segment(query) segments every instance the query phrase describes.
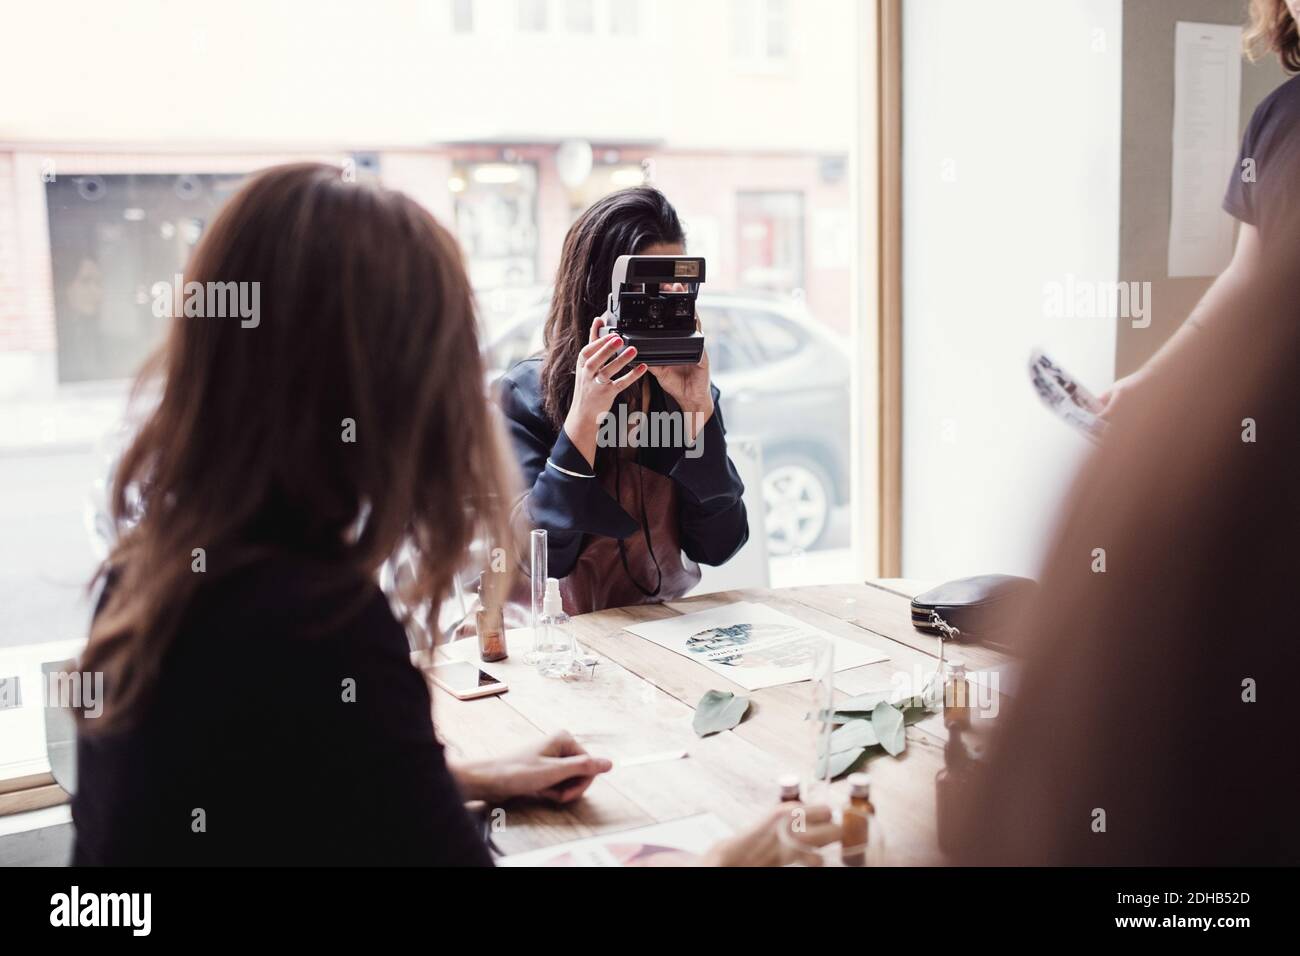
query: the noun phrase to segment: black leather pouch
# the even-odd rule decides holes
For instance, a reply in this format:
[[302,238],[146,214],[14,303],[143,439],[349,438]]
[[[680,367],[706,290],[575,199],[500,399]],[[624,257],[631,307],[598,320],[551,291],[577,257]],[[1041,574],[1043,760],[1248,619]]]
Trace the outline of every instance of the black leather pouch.
[[916,596],[911,603],[912,624],[918,629],[935,634],[945,633],[932,618],[932,612],[936,613],[948,627],[960,631],[955,639],[965,642],[976,642],[1006,650],[1010,636],[1007,628],[1016,611],[1034,595],[1038,584],[1033,580],[1009,575],[991,574],[954,580]]

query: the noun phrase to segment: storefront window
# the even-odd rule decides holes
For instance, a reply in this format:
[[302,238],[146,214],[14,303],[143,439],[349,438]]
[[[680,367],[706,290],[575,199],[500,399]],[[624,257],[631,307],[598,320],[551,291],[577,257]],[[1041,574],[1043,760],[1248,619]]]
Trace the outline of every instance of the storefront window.
[[55,178],[45,186],[49,225],[59,380],[66,383],[129,378],[164,335],[167,319],[155,316],[151,288],[159,281],[171,282],[185,264],[204,227],[242,177],[187,175],[86,175]]
[[742,193],[737,202],[738,253],[741,281],[746,287],[791,293],[804,287],[804,220],[802,195],[794,192]]
[[471,281],[477,289],[515,288],[538,283],[537,170],[532,164],[503,162],[456,165],[448,186],[455,196],[456,229],[467,258]]

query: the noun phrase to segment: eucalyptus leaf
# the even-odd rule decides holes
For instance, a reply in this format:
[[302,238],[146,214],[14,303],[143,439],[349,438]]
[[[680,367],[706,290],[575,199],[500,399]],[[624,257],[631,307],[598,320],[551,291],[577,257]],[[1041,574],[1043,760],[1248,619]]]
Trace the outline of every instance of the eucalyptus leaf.
[[874,691],[851,697],[841,701],[832,708],[837,712],[858,711],[870,712],[881,702],[891,702],[892,691]]
[[816,771],[818,778],[826,777],[829,770],[829,779],[836,779],[860,767],[871,753],[878,751],[878,746],[851,749],[838,753],[829,754],[829,764],[826,758],[818,759]]
[[873,710],[871,724],[883,748],[894,757],[902,753],[906,746],[904,717],[902,713],[888,703],[882,702]]
[[857,719],[869,719],[872,711],[848,711],[836,709],[834,710],[823,710],[815,717],[813,713],[805,713],[804,720],[817,719],[834,724],[844,724]]
[[905,725],[909,726],[920,721],[931,715],[932,712],[921,695],[902,699],[891,703],[893,707],[902,713]]
[[920,695],[906,696],[890,702],[894,708],[905,714],[909,711],[914,709],[927,710],[924,696]]
[[930,712],[924,709],[909,709],[903,712],[904,726],[910,726],[930,716]]
[[832,754],[852,749],[858,749],[879,744],[881,742],[870,720],[860,719],[845,724],[834,731],[830,735],[830,750]]
[[749,708],[750,700],[745,697],[737,697],[733,693],[714,690],[709,690],[701,699],[696,707],[693,722],[693,729],[701,737],[732,729],[740,723]]
[[[930,715],[933,711],[926,703],[925,698],[921,695],[908,695],[889,701],[887,693],[875,692],[847,699],[836,705],[833,709],[820,712],[818,719],[834,724],[841,725],[847,724],[856,720],[871,719],[875,708],[882,702],[888,703],[903,714],[905,724],[910,725]],[[805,719],[813,719],[813,713],[805,714]]]

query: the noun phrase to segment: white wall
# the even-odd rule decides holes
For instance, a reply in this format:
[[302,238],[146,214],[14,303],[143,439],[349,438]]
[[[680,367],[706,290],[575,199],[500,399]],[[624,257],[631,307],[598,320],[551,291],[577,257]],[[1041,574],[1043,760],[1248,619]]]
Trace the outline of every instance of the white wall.
[[1118,271],[1121,104],[1121,0],[913,0],[904,4],[904,285],[903,574],[935,581],[990,571],[1034,575],[1061,496],[1088,445],[1041,407],[1026,374],[1029,351],[1037,344],[1097,392],[1108,384],[1114,368],[1114,319],[1047,318],[1043,285],[1067,277],[1114,282]]

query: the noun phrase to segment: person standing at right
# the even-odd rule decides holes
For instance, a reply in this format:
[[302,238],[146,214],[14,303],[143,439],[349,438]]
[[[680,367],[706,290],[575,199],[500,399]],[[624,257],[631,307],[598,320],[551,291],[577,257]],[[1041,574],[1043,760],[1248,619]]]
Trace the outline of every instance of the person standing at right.
[[[1132,396],[1150,382],[1155,370],[1177,360],[1213,314],[1221,314],[1220,305],[1247,291],[1257,279],[1264,249],[1276,238],[1281,228],[1300,214],[1300,76],[1294,75],[1259,104],[1245,132],[1222,207],[1241,223],[1233,258],[1173,336],[1140,369],[1118,380],[1099,397],[1105,406],[1101,417],[1112,420],[1118,407],[1129,404]],[[1288,73],[1300,75],[1300,0],[1250,0],[1251,21],[1246,34],[1246,52],[1253,61],[1273,52]]]

